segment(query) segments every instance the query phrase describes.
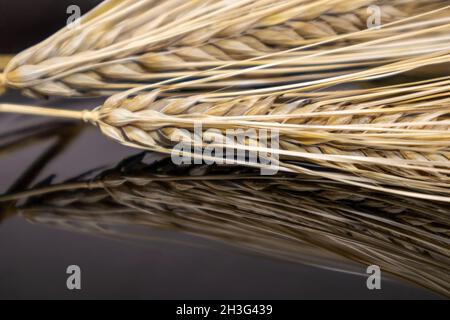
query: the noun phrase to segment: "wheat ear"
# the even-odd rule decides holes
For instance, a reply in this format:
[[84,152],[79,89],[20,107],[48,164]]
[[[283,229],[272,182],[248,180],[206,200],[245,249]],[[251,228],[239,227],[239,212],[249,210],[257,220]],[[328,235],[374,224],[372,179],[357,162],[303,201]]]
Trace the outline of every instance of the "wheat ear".
[[[296,49],[314,45],[323,51],[352,42],[361,43],[376,37],[382,38],[403,32],[414,25],[378,30],[367,30],[366,18],[368,6],[379,2],[371,0],[350,1],[346,0],[286,0],[274,2],[266,0],[214,1],[188,1],[174,0],[164,1],[144,0],[136,2],[123,1],[107,1],[82,19],[82,30],[62,30],[50,38],[20,54],[11,61],[3,77],[6,85],[23,90],[26,94],[34,96],[58,95],[67,96],[100,94],[111,95],[111,93],[145,84],[191,77],[194,71],[206,72],[204,76],[211,75],[217,72],[209,69],[223,68],[231,64],[234,69],[281,60],[294,56],[303,57],[305,53]],[[355,52],[355,61],[349,56],[336,55],[322,61],[313,60],[291,65],[289,69],[277,68],[262,75],[272,77],[267,81],[240,77],[231,84],[241,86],[268,85],[275,83],[327,77],[326,70],[333,70],[332,74],[341,74],[346,68],[360,68],[394,61],[415,53],[401,50],[406,44],[397,43],[398,48],[373,47],[359,53]],[[410,21],[412,16],[435,8],[446,9],[441,1],[414,1],[380,2],[385,25],[405,18]],[[431,37],[420,39],[415,44],[416,55],[427,51],[438,51],[445,41],[445,32]],[[445,23],[446,19],[438,15],[429,15],[430,23]],[[424,29],[423,23],[416,21],[415,28]],[[297,50],[288,53],[283,51],[290,48]]]
[[[127,146],[167,153],[171,153],[179,137],[183,137],[185,143],[194,143],[193,133],[196,124],[202,124],[203,147],[210,146],[276,154],[281,158],[279,165],[281,170],[313,175],[383,191],[434,200],[449,201],[450,147],[449,123],[450,105],[449,89],[450,79],[445,78],[416,84],[378,88],[366,93],[350,92],[325,93],[321,95],[298,94],[303,98],[286,98],[283,94],[264,96],[243,96],[239,98],[210,98],[206,95],[187,98],[161,98],[158,91],[129,97],[127,93],[112,97],[102,106],[92,111],[72,111],[0,104],[0,112],[10,112],[78,119],[93,123],[99,127],[105,135]],[[225,134],[225,129],[249,129],[276,130],[280,136],[280,149],[269,150],[253,138],[239,144],[229,144]],[[333,171],[327,171],[306,167],[292,160],[319,165]]]

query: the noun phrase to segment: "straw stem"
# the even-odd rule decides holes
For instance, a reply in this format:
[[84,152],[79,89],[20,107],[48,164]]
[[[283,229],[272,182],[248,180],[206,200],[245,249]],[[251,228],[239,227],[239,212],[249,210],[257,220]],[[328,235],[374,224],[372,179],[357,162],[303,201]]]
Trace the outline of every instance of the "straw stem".
[[6,77],[4,73],[2,73],[5,69],[10,60],[13,58],[13,55],[2,55],[4,54],[0,55],[0,95],[4,93],[5,92],[7,88]]
[[0,95],[4,93],[5,92],[7,87],[6,82],[5,75],[2,73],[0,73]]
[[9,62],[14,56],[15,55],[0,54],[0,70],[4,70]]
[[98,114],[94,111],[82,110],[84,111],[75,111],[59,109],[41,107],[24,105],[8,104],[0,104],[0,113],[7,113],[22,114],[48,117],[69,119],[76,120],[82,120],[86,122],[96,122],[98,119]]

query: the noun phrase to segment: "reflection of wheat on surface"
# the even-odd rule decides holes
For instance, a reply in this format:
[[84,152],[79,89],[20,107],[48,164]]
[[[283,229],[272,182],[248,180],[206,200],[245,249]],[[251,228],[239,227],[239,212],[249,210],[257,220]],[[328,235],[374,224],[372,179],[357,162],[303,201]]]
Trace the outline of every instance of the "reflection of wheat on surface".
[[[241,248],[292,261],[326,266],[333,265],[345,265],[344,261],[354,261],[366,265],[377,264],[385,271],[444,295],[450,295],[449,261],[450,207],[445,204],[386,195],[319,179],[286,175],[263,178],[255,170],[233,167],[177,167],[166,161],[148,165],[138,157],[124,162],[116,168],[105,172],[89,182],[71,181],[65,184],[46,187],[9,197],[36,196],[21,208],[21,212],[32,221],[103,235],[122,237],[135,236],[125,226],[148,227],[181,232],[226,242]],[[151,233],[140,230],[138,235],[151,237]]]
[[[228,86],[269,86],[279,83],[289,83],[337,76],[369,67],[384,65],[428,53],[437,53],[448,49],[448,20],[445,16],[447,1],[398,0],[394,1],[349,0],[242,0],[238,1],[216,0],[188,1],[182,0],[108,0],[84,17],[80,29],[64,29],[48,39],[16,56],[5,70],[4,81],[7,86],[20,89],[32,96],[60,95],[64,96],[102,94],[109,95],[114,92],[166,80],[191,77],[195,72],[203,71],[200,77],[219,76],[225,71],[210,68],[224,68],[229,72],[271,63],[279,65],[234,76],[226,80],[191,85],[198,89]],[[367,30],[369,5],[379,5],[384,28],[377,30]],[[438,10],[435,14],[421,15]]]
[[[15,88],[32,97],[111,95],[102,106],[90,111],[74,111],[5,104],[0,104],[0,111],[83,120],[99,127],[105,135],[127,146],[170,154],[175,145],[174,135],[195,143],[194,124],[203,125],[202,146],[230,147],[225,137],[226,129],[278,130],[280,137],[280,147],[270,152],[279,156],[280,176],[262,177],[250,169],[212,167],[192,168],[175,168],[165,162],[146,166],[139,158],[128,161],[88,182],[82,180],[0,197],[0,201],[35,196],[20,209],[30,220],[109,235],[132,236],[114,227],[143,226],[179,231],[219,240],[268,255],[305,263],[318,264],[338,260],[380,265],[383,270],[449,297],[450,107],[448,64],[450,60],[448,1],[302,0],[198,0],[107,0],[83,18],[81,29],[64,29],[45,41],[19,54],[12,59],[0,57],[0,88]],[[340,89],[345,85],[410,74],[411,70],[430,79],[366,89]],[[380,5],[383,26],[379,29],[366,29],[369,5]],[[232,148],[266,152],[265,148],[250,138]],[[30,142],[49,133],[37,129],[35,137],[25,137]],[[433,68],[442,68],[445,75],[438,79]],[[13,140],[7,150],[17,148]],[[222,160],[212,154],[208,160]]]

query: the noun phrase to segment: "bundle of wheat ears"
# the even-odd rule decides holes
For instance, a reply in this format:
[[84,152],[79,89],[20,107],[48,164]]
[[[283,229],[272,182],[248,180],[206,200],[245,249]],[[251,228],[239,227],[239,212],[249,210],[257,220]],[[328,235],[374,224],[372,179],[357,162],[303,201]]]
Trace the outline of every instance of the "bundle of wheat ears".
[[352,261],[366,265],[377,264],[385,271],[446,296],[450,296],[449,261],[450,212],[448,204],[393,196],[322,179],[313,179],[283,173],[272,177],[260,177],[258,170],[241,167],[209,166],[174,166],[169,159],[156,162],[142,154],[122,161],[117,167],[99,173],[91,179],[92,174],[63,183],[53,185],[49,179],[30,190],[1,197],[0,201],[28,199],[19,209],[20,214],[33,222],[47,224],[56,227],[110,237],[155,240],[148,228],[175,231],[225,242],[239,248],[291,261],[351,271],[360,270],[347,262]]
[[[265,0],[208,0],[198,1],[117,0],[105,2],[82,19],[80,27],[67,28],[11,60],[3,73],[3,84],[34,96],[60,95],[67,96],[113,95],[101,106],[91,111],[75,111],[0,104],[0,111],[79,119],[94,123],[108,136],[127,146],[167,153],[172,152],[175,137],[183,137],[184,143],[199,143],[195,125],[202,125],[200,144],[205,148],[212,146],[270,153],[279,156],[279,170],[330,179],[358,187],[424,199],[450,202],[450,109],[448,68],[442,77],[433,76],[417,81],[363,89],[341,87],[382,78],[386,78],[416,70],[425,70],[434,66],[447,67],[450,60],[449,23],[450,2],[446,1],[296,0],[273,1]],[[279,133],[280,146],[270,149],[251,138],[236,144],[228,141],[225,134],[227,129],[262,129]],[[368,9],[380,11],[382,26],[368,28]],[[203,159],[221,161],[217,155],[211,154]]]

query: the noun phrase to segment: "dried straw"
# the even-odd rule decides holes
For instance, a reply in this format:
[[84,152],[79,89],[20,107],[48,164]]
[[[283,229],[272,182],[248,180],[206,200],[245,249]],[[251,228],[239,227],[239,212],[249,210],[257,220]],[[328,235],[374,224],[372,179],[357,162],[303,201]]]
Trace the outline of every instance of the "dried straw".
[[123,161],[118,167],[102,173],[90,181],[77,180],[9,196],[15,198],[35,195],[21,209],[22,214],[31,221],[78,231],[121,238],[131,237],[152,239],[150,232],[139,227],[145,227],[176,231],[225,242],[243,249],[297,262],[322,266],[328,268],[332,266],[352,270],[345,262],[354,261],[365,265],[378,264],[382,270],[446,296],[450,295],[449,261],[450,209],[447,204],[391,196],[320,179],[310,179],[304,176],[282,175],[261,178],[254,170],[236,167],[198,166],[177,167],[166,161],[148,165],[140,156]]
[[[104,95],[149,84],[156,86],[162,81],[171,82],[200,77],[221,76],[225,73],[239,71],[243,68],[265,65],[274,66],[237,74],[226,81],[191,84],[191,89],[202,90],[227,86],[246,87],[269,87],[275,84],[298,82],[346,74],[369,67],[379,66],[428,53],[437,53],[448,49],[448,32],[450,28],[447,1],[438,0],[428,1],[406,0],[385,1],[365,0],[284,0],[275,2],[271,0],[206,0],[196,1],[174,0],[107,0],[83,18],[80,29],[63,29],[48,39],[16,56],[7,67],[2,82],[9,87],[17,88],[34,97],[53,95],[69,96]],[[367,7],[375,4],[380,5],[384,28],[367,30]]]

